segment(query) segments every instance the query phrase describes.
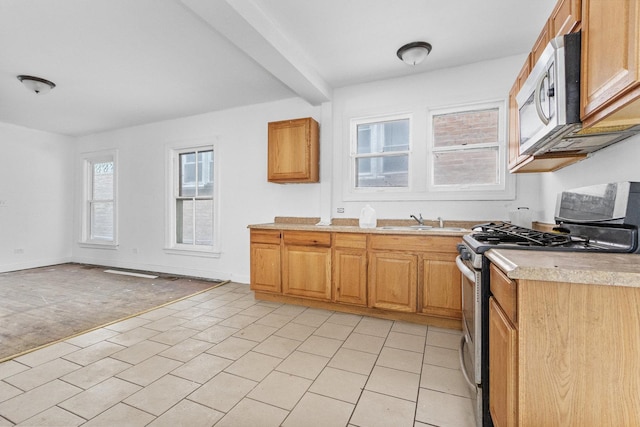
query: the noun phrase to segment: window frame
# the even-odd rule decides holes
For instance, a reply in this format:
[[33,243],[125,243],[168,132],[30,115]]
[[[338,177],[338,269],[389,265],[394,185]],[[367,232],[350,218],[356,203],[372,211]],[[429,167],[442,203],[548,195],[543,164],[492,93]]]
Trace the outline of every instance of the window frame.
[[[167,168],[166,223],[165,252],[169,254],[218,258],[220,254],[219,245],[219,169],[219,154],[215,142],[207,141],[192,141],[167,146]],[[213,170],[212,174],[213,184],[211,200],[212,200],[212,245],[185,244],[177,242],[177,200],[182,199],[192,199],[193,197],[179,196],[180,172],[180,154],[199,152],[212,151],[213,161]],[[209,197],[198,197],[199,200],[209,199]]]
[[[411,113],[399,113],[359,117],[350,119],[349,132],[349,145],[348,192],[355,195],[369,195],[385,193],[404,194],[412,191],[413,185],[412,173],[413,141],[414,115]],[[394,121],[409,120],[408,150],[388,152],[389,154],[378,153],[370,154],[358,154],[357,151],[358,126],[365,124],[374,124]],[[407,171],[408,178],[406,187],[359,187],[356,185],[357,181],[357,172],[356,164],[358,159],[378,157],[382,158],[387,157],[397,157],[401,155],[407,155],[408,160]]]
[[[83,153],[82,158],[83,191],[82,202],[82,214],[81,240],[78,244],[82,247],[90,248],[117,249],[119,244],[118,235],[118,150],[106,150],[97,152]],[[110,202],[113,204],[113,234],[112,239],[97,239],[92,237],[92,205],[97,201],[93,199],[94,169],[94,165],[98,163],[104,163],[106,162],[113,162],[113,190],[112,199],[106,200],[99,199],[99,203]]]

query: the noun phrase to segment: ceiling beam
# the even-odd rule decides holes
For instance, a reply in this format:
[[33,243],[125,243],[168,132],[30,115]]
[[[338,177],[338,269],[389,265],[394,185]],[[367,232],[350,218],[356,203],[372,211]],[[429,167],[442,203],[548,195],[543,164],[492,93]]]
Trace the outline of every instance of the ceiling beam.
[[318,105],[331,99],[332,90],[311,64],[300,46],[283,32],[277,23],[263,10],[251,0],[180,0],[184,5],[215,30],[225,37],[293,91],[312,105]]

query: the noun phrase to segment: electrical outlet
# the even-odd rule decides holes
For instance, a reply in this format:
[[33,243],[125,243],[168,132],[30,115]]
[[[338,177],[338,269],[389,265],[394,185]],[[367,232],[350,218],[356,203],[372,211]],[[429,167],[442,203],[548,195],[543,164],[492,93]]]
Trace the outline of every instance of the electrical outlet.
[[337,209],[337,213],[344,213],[344,208],[340,207],[338,208]]
[[14,248],[14,254],[24,254],[24,249],[20,248],[16,248],[15,250]]
[[139,253],[139,249],[137,248],[132,248],[132,252],[133,254],[137,254]]
[[7,207],[7,201],[5,200],[0,200],[0,208],[4,208]]

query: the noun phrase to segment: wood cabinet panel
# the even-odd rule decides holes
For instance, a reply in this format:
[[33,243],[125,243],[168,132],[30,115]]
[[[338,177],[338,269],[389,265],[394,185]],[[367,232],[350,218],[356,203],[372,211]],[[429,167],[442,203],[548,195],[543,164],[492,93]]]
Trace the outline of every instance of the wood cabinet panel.
[[289,182],[293,183],[314,182],[319,182],[319,127],[317,122],[311,118],[297,119],[268,123],[268,181],[280,183]]
[[322,247],[284,245],[282,290],[284,294],[294,295],[303,297],[327,300],[331,300],[331,249]]
[[272,292],[281,292],[281,258],[280,245],[256,243],[252,243],[250,250],[250,262],[251,266],[250,275],[250,289],[254,290]]
[[549,24],[550,38],[552,38],[573,32],[577,29],[581,20],[581,0],[560,0],[555,7],[549,19]]
[[490,268],[490,289],[495,299],[500,305],[505,314],[507,315],[510,321],[517,324],[517,286],[516,282],[510,279],[500,270],[496,266],[492,264]]
[[386,252],[371,252],[370,256],[369,275],[369,306],[377,308],[408,312],[416,312],[417,276],[418,256],[413,254]]
[[494,427],[512,427],[517,425],[517,346],[518,332],[492,296],[489,305],[489,382],[490,386],[489,395],[489,407]]
[[303,231],[285,231],[283,234],[283,240],[286,245],[294,245],[317,246],[327,247],[331,246],[331,233],[327,232]]
[[[586,128],[590,126],[632,103],[638,102],[640,95],[640,0],[583,0],[583,20],[581,82],[581,117]],[[619,122],[609,123],[611,125],[624,125],[626,120],[629,124],[640,122],[640,116],[634,114]]]
[[334,300],[337,302],[354,304],[367,306],[367,258],[366,249],[342,248],[335,248],[333,252],[333,258],[332,262],[333,272]]
[[420,312],[427,314],[438,316],[461,319],[461,274],[455,263],[455,256],[444,253],[440,254],[429,254],[424,255],[422,262],[422,279]]

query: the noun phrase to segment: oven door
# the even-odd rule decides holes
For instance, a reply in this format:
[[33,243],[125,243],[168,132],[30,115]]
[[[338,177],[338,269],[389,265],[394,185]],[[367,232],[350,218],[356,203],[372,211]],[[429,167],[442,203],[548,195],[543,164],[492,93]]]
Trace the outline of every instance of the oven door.
[[456,259],[456,263],[462,274],[461,285],[462,300],[463,334],[460,357],[463,371],[470,384],[482,384],[481,369],[481,271],[473,268],[469,263],[465,263],[459,255]]

